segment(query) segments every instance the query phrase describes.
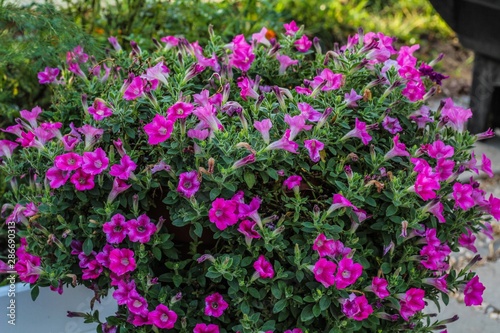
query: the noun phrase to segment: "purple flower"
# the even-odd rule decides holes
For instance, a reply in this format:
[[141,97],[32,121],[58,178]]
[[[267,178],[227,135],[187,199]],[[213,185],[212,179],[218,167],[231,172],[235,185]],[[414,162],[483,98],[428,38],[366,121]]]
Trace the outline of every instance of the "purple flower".
[[225,230],[229,226],[236,224],[238,221],[238,217],[235,212],[237,204],[232,200],[226,200],[222,198],[216,198],[212,203],[212,208],[210,209],[208,214],[210,222],[214,223],[219,230]]
[[273,127],[272,123],[270,119],[264,119],[261,121],[254,121],[254,126],[261,134],[265,143],[269,144],[270,141],[269,136],[269,130]]
[[372,139],[372,138],[368,133],[366,128],[367,128],[366,124],[365,122],[361,122],[358,118],[355,118],[355,128],[343,136],[341,140],[345,140],[352,137],[356,137],[361,139],[364,145],[367,145]]
[[115,165],[111,166],[109,174],[112,176],[117,177],[123,180],[127,180],[131,177],[132,173],[136,168],[137,166],[135,162],[127,155],[125,155],[120,159],[120,163]]
[[482,161],[481,170],[487,174],[490,178],[494,176],[492,169],[492,166],[491,161],[483,152],[482,157]]
[[477,249],[474,244],[474,243],[476,239],[475,235],[471,232],[471,230],[467,228],[466,230],[467,232],[463,234],[460,235],[458,239],[458,244],[463,247],[475,253],[477,253]]
[[128,231],[128,224],[124,216],[120,214],[115,214],[111,219],[111,220],[103,224],[103,230],[106,235],[106,239],[108,243],[115,244],[119,244],[124,240],[127,235]]
[[389,133],[394,134],[398,133],[398,132],[402,131],[402,128],[400,124],[398,119],[387,116],[383,119],[382,124],[383,128],[387,130]]
[[352,90],[348,93],[345,93],[344,97],[344,101],[348,107],[353,108],[358,106],[356,102],[357,101],[363,98],[360,94],[359,96],[354,89],[350,89]]
[[60,84],[61,82],[57,80],[57,76],[61,73],[59,68],[55,68],[45,67],[44,71],[38,73],[38,79],[40,84],[52,84],[50,83]]
[[228,304],[224,299],[222,295],[216,292],[210,295],[205,298],[205,310],[204,312],[206,316],[208,316],[219,317],[223,315],[224,311],[228,308]]
[[112,189],[108,196],[107,201],[109,203],[113,202],[116,197],[121,193],[125,191],[133,185],[129,185],[122,180],[116,177],[115,179],[114,177]]
[[179,175],[179,185],[178,183],[177,191],[183,195],[187,198],[190,198],[196,194],[200,187],[200,182],[198,179],[198,172],[194,171],[190,171],[188,172],[184,172]]
[[233,170],[244,166],[255,162],[256,158],[256,155],[252,153],[253,154],[248,155],[245,157],[241,159],[236,161],[231,167]]
[[108,38],[108,40],[113,47],[117,52],[122,50],[121,46],[118,42],[117,38],[112,36]]
[[148,143],[151,145],[155,145],[163,142],[170,138],[171,134],[173,130],[173,122],[169,120],[160,114],[156,114],[151,123],[144,126],[144,130],[148,136]]
[[148,243],[152,235],[156,232],[156,228],[155,224],[151,222],[149,217],[144,214],[135,219],[129,220],[127,223],[127,233],[129,240],[133,242]]
[[9,140],[0,140],[0,156],[5,156],[7,159],[11,159],[12,154],[15,148],[19,146],[18,144]]
[[283,75],[288,67],[298,64],[298,60],[294,60],[289,57],[285,55],[283,55],[277,54],[276,57],[280,64],[279,73],[279,75]]
[[266,259],[264,255],[260,255],[258,259],[254,262],[253,266],[256,271],[258,275],[258,277],[265,279],[266,278],[273,278],[275,274],[272,264],[267,260]]

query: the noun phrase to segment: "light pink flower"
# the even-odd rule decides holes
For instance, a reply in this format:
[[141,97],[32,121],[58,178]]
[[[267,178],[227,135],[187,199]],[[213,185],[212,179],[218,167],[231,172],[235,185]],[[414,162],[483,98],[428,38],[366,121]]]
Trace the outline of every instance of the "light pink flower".
[[124,155],[120,160],[120,163],[115,165],[111,166],[109,174],[112,176],[116,177],[123,180],[128,180],[130,177],[132,173],[136,168],[137,166],[135,162],[128,155]]
[[440,291],[444,293],[449,293],[449,291],[447,288],[447,280],[448,273],[444,275],[436,278],[426,278],[422,279],[422,282],[429,285],[433,286]]
[[170,138],[171,134],[173,130],[173,122],[169,120],[160,114],[156,114],[151,123],[144,126],[144,130],[148,136],[148,143],[151,145],[155,145],[163,142]]
[[161,61],[154,66],[147,69],[145,74],[142,74],[140,77],[149,81],[153,81],[156,80],[161,82],[166,85],[168,85],[168,81],[167,81],[170,71],[163,61]]
[[298,154],[297,150],[298,148],[298,144],[290,140],[290,135],[291,129],[286,129],[285,133],[281,139],[273,142],[266,147],[265,150],[269,150],[282,149],[290,152],[296,154]]
[[188,172],[184,172],[179,175],[179,183],[177,188],[177,192],[181,193],[183,195],[187,198],[194,196],[199,189],[201,184],[198,178],[198,172],[194,171],[190,171]]
[[314,274],[315,279],[319,282],[326,288],[327,288],[335,284],[336,279],[335,276],[335,272],[337,268],[336,264],[324,258],[320,258],[315,264],[312,270]]
[[289,57],[285,55],[283,55],[277,54],[276,57],[280,64],[279,71],[279,75],[281,75],[285,74],[287,68],[291,66],[296,65],[298,64],[298,60],[294,60]]
[[106,155],[105,151],[101,148],[97,148],[94,152],[84,152],[82,160],[82,171],[90,175],[97,175],[103,172],[107,168],[109,164],[109,160]]
[[173,36],[166,36],[159,39],[163,42],[166,43],[165,49],[168,50],[179,45],[179,40],[177,37]]
[[70,181],[75,187],[78,191],[82,191],[89,190],[93,189],[95,185],[94,180],[94,175],[91,175],[86,173],[81,169],[79,169],[71,176]]
[[362,95],[358,95],[354,89],[350,89],[352,90],[348,93],[345,93],[344,97],[344,101],[348,107],[353,108],[358,106],[356,102],[364,97],[360,96]]
[[270,48],[271,44],[267,38],[266,37],[268,30],[266,27],[262,27],[261,31],[258,33],[256,33],[252,34],[252,41],[255,41],[256,43],[260,43]]
[[114,273],[120,276],[124,275],[125,273],[134,271],[136,268],[136,263],[134,257],[134,252],[129,249],[124,248],[120,249],[114,249],[110,252],[109,257],[110,262],[109,269]]
[[384,159],[384,160],[388,160],[393,158],[394,157],[401,156],[406,157],[410,156],[410,155],[406,149],[406,145],[402,143],[399,142],[399,135],[397,135],[393,137],[393,146],[390,151],[385,154]]
[[5,156],[7,159],[11,159],[12,154],[15,148],[19,146],[18,144],[9,140],[0,140],[0,156]]
[[366,127],[367,127],[365,122],[361,122],[358,118],[355,118],[355,128],[347,133],[347,134],[343,136],[341,140],[344,140],[349,138],[356,137],[362,140],[363,144],[366,145],[372,140],[372,138],[368,133]]
[[241,159],[236,161],[231,167],[231,169],[235,169],[240,168],[249,164],[251,164],[255,162],[256,160],[256,155],[254,154],[250,154]]
[[264,119],[261,121],[254,121],[254,126],[261,134],[266,144],[269,144],[270,141],[269,136],[269,131],[272,127],[272,123],[270,119]]
[[324,149],[324,144],[321,142],[315,139],[310,139],[312,140],[304,140],[304,146],[308,151],[309,152],[309,156],[313,162],[317,163],[320,159],[320,151]]
[[208,105],[207,106],[194,108],[193,113],[198,119],[214,132],[217,132],[224,129],[220,121],[217,117],[217,111],[214,105]]
[[253,266],[257,273],[259,277],[264,279],[267,278],[274,278],[275,273],[272,264],[267,260],[266,259],[264,255],[260,255],[258,259],[254,262]]
[[223,315],[224,311],[228,308],[228,304],[224,299],[222,295],[216,292],[210,295],[205,298],[205,310],[204,312],[206,316],[208,316],[219,317]]
[[387,116],[383,119],[382,124],[383,128],[387,130],[389,133],[394,134],[395,134],[403,130],[397,118],[393,118],[389,116]]
[[178,315],[174,311],[170,310],[167,306],[163,304],[159,304],[153,311],[149,312],[148,316],[148,320],[149,320],[151,324],[161,329],[172,329],[177,321]]

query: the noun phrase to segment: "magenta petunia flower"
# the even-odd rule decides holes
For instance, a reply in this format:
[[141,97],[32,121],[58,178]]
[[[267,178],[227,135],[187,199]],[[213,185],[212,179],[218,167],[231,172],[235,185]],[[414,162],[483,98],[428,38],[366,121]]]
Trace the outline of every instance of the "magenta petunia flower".
[[53,83],[57,84],[61,83],[61,82],[57,80],[57,76],[61,73],[59,68],[55,68],[45,67],[44,71],[40,72],[39,72],[37,76],[40,84],[49,84]]
[[12,154],[15,148],[19,146],[18,144],[9,140],[0,140],[0,157],[4,155],[7,159],[11,159]]
[[466,285],[464,291],[464,301],[466,305],[466,306],[477,305],[481,305],[483,301],[483,297],[482,296],[485,289],[484,285],[479,281],[479,278],[476,274]]
[[429,156],[436,159],[449,158],[453,157],[454,153],[454,148],[451,146],[447,145],[443,142],[441,140],[437,140],[434,142],[429,146],[428,147],[427,152]]
[[437,160],[437,164],[435,169],[438,176],[441,181],[447,180],[453,173],[453,170],[455,166],[455,162],[452,160],[448,160],[444,158],[441,158]]
[[198,323],[194,328],[193,333],[220,333],[219,326],[218,326],[214,324],[210,324]]
[[469,184],[462,184],[458,182],[456,182],[453,186],[453,197],[455,201],[456,206],[460,207],[463,210],[467,210],[475,205],[474,199],[472,197],[473,191],[473,187]]
[[208,214],[210,222],[215,223],[216,227],[220,230],[225,230],[229,226],[236,224],[238,221],[238,217],[235,212],[237,205],[233,200],[226,200],[222,198],[216,198],[212,203],[212,208],[210,209]]
[[320,159],[320,151],[324,149],[324,145],[322,142],[315,139],[310,139],[312,140],[304,140],[304,147],[308,150],[309,154],[309,156],[313,162],[317,163]]
[[261,235],[255,230],[255,226],[257,225],[255,221],[245,220],[243,220],[240,224],[237,230],[245,236],[245,241],[248,247],[249,245],[250,247],[252,239],[257,239],[261,238]]
[[246,42],[245,36],[241,34],[234,37],[230,44],[230,48],[233,52],[229,57],[229,64],[234,67],[239,69],[244,72],[246,72],[250,69],[252,64],[255,59],[255,54],[253,53],[251,45]]
[[124,275],[125,273],[134,271],[136,268],[136,263],[134,257],[134,252],[129,249],[124,248],[120,249],[115,249],[110,252],[109,257],[110,262],[109,267],[111,271],[119,276]]
[[200,121],[214,132],[217,132],[224,129],[220,121],[217,117],[217,111],[214,105],[207,105],[206,106],[194,108],[193,113]]
[[254,121],[254,126],[261,134],[265,143],[269,145],[270,140],[269,135],[269,131],[272,127],[272,123],[270,119],[264,119],[261,121]]
[[75,153],[68,153],[60,155],[59,155],[55,157],[54,162],[55,167],[56,167],[61,170],[66,171],[71,171],[79,169],[81,167],[83,160],[81,156]]
[[167,306],[163,304],[159,304],[155,309],[148,314],[148,318],[151,324],[161,329],[172,329],[177,321],[178,315],[174,311],[170,310]]
[[439,190],[440,186],[438,178],[436,174],[418,173],[414,186],[415,188],[415,192],[424,200],[428,200],[436,198],[437,194],[433,191]]
[[317,237],[314,242],[313,246],[313,250],[317,251],[320,257],[330,256],[334,256],[336,253],[336,244],[335,240],[331,239],[329,239],[322,233],[317,236]]
[[109,160],[106,155],[105,151],[101,148],[97,148],[94,152],[85,152],[83,155],[81,168],[84,173],[91,175],[97,175],[103,172],[107,168],[109,164]]
[[28,253],[24,253],[16,251],[17,258],[17,262],[15,264],[15,270],[19,276],[20,280],[27,283],[34,283],[38,280],[41,273],[42,273],[41,262],[41,258],[37,256],[32,255]]
[[296,154],[298,154],[297,150],[298,148],[298,144],[294,142],[289,139],[291,130],[287,129],[285,133],[281,139],[273,142],[266,147],[265,150],[269,150],[282,149],[290,152]]
[[260,255],[258,259],[254,262],[253,266],[257,273],[259,277],[264,279],[267,278],[274,278],[275,273],[272,264],[268,261],[266,259],[264,255]]
[[[303,331],[299,328],[295,328],[291,330],[287,330],[283,333],[303,333]],[[267,333],[274,333],[271,331],[266,331],[268,332],[264,332]]]
[[224,299],[222,295],[216,292],[210,295],[205,298],[205,309],[204,313],[208,316],[219,317],[223,315],[224,311],[228,308],[228,304]]
[[293,20],[289,23],[282,24],[285,30],[285,35],[290,36],[294,36],[299,29],[299,28],[294,20]]
[[258,85],[257,80],[255,82],[250,79],[247,77],[239,77],[237,81],[237,85],[240,89],[240,96],[243,100],[247,101],[247,97],[253,98],[254,99],[258,99],[259,97],[256,86]]
[[279,75],[281,75],[285,74],[287,68],[291,66],[296,65],[298,64],[298,60],[294,60],[289,57],[286,55],[284,55],[276,54],[276,58],[279,62],[280,64],[279,71]]
[[95,185],[94,180],[94,175],[92,175],[85,173],[82,169],[78,169],[70,178],[70,181],[75,187],[78,191],[82,191],[89,190],[93,189]]
[[122,279],[116,282],[116,290],[112,293],[113,298],[117,301],[118,305],[125,305],[127,302],[129,293],[136,288],[136,285],[134,280],[127,282]]
[[426,210],[432,214],[438,219],[439,223],[445,223],[446,221],[443,215],[444,207],[444,205],[439,200],[435,199],[435,202],[431,202]]
[[328,210],[328,214],[329,214],[335,210],[338,209],[346,207],[356,208],[349,200],[342,195],[340,194],[335,194],[333,195],[332,204]]
[[144,94],[145,87],[144,80],[140,77],[135,77],[125,90],[123,97],[126,100],[132,100],[136,99],[140,97]]
[[144,126],[144,130],[148,136],[148,143],[151,145],[155,145],[165,141],[170,138],[171,134],[173,130],[173,122],[169,120],[163,116],[158,114],[153,118],[152,122]]
[[376,294],[375,295],[381,299],[383,299],[389,296],[390,296],[390,292],[387,290],[388,282],[384,278],[374,277],[373,276],[371,287],[371,291]]
[[355,118],[355,128],[342,137],[341,140],[345,140],[349,138],[356,137],[362,140],[363,144],[366,145],[372,140],[372,138],[368,133],[366,127],[367,127],[365,122],[361,122],[358,118]]
[[179,183],[177,189],[177,191],[183,195],[187,198],[194,196],[199,189],[201,184],[198,178],[198,171],[190,171],[188,172],[184,172],[179,175]]
[[320,258],[315,264],[312,270],[314,274],[315,279],[319,282],[326,288],[327,288],[335,284],[336,280],[335,276],[335,272],[337,268],[336,264],[324,258]]
[[178,119],[184,119],[188,117],[193,111],[194,107],[191,103],[182,102],[178,102],[173,105],[167,109],[167,119],[173,122],[174,122]]
[[440,291],[444,293],[449,293],[449,291],[447,288],[447,278],[448,274],[446,274],[436,278],[426,278],[422,279],[422,282],[426,284],[430,285],[434,287]]
[[406,85],[406,87],[400,92],[403,96],[407,97],[410,102],[415,102],[423,99],[424,96],[426,91],[425,89],[425,85],[420,81],[409,81]]
[[460,235],[458,239],[458,244],[463,247],[475,253],[477,253],[477,249],[474,244],[476,239],[476,236],[472,233],[470,229],[467,228],[467,232],[465,233]]
[[313,108],[310,104],[304,102],[300,102],[296,104],[303,117],[307,120],[312,122],[316,122],[320,120],[323,115],[321,112],[319,112]]
[[349,298],[341,301],[342,305],[342,312],[349,318],[353,319],[357,321],[362,321],[369,317],[369,315],[373,313],[373,308],[368,302],[365,295],[359,296],[355,296],[353,293]]
[[451,98],[444,99],[445,103],[441,113],[441,121],[445,118],[449,121],[445,125],[454,129],[459,132],[463,132],[464,126],[468,119],[472,117],[472,113],[471,109],[465,109],[455,105]]
[[95,257],[98,263],[104,267],[109,268],[109,256],[110,252],[115,248],[112,245],[106,244],[103,248],[101,252],[97,253],[97,254]]
[[140,77],[145,79],[149,81],[161,81],[163,84],[168,85],[168,78],[170,71],[163,61],[158,62],[155,66],[146,69],[146,73],[141,75]]
[[289,177],[283,182],[283,186],[284,186],[289,190],[294,190],[299,187],[302,180],[302,177],[298,175],[293,175]]
[[250,164],[254,163],[256,160],[256,155],[252,153],[239,160],[235,161],[233,165],[232,164],[231,169],[237,169]]
[[312,44],[312,43],[306,35],[303,35],[302,37],[294,42],[294,45],[298,51],[304,53],[308,51],[311,48]]
[[156,232],[156,228],[155,224],[151,222],[149,217],[144,214],[135,219],[129,220],[127,223],[127,233],[130,240],[133,242],[148,243],[152,235]]
[[123,180],[128,180],[137,166],[135,162],[127,155],[125,155],[120,159],[120,163],[115,165],[111,166],[109,174],[112,176],[116,177]]
[[284,120],[290,127],[290,133],[289,140],[293,140],[300,132],[305,130],[307,131],[311,129],[313,125],[307,125],[305,124],[306,118],[301,114],[302,115],[293,116],[293,117],[288,114],[285,114]]
[[482,161],[481,170],[487,174],[490,178],[494,176],[492,169],[492,166],[491,161],[483,152],[482,157]]
[[127,297],[127,301],[126,304],[129,311],[134,314],[139,315],[148,315],[148,304],[145,298],[143,297],[142,297],[135,289],[130,291]]
[[113,114],[113,110],[106,105],[105,101],[99,98],[96,98],[92,105],[88,109],[89,114],[91,114],[96,121],[99,121],[112,115]]
[[330,69],[326,68],[317,76],[312,80],[314,81],[304,80],[305,83],[309,83],[312,89],[315,89],[323,85],[320,91],[327,91],[339,89],[342,85],[343,81],[343,74],[337,74],[333,73]]
[[363,268],[361,264],[357,263],[354,263],[352,259],[346,257],[341,259],[338,265],[338,269],[335,280],[337,289],[343,289],[355,283],[362,273]]
[[401,156],[405,157],[410,156],[410,155],[406,149],[406,145],[402,143],[399,142],[399,135],[397,135],[393,137],[393,146],[390,151],[387,152],[384,157],[384,160],[388,160],[393,158],[394,157]]
[[425,291],[423,289],[415,288],[410,288],[405,294],[403,297],[403,300],[406,304],[412,311],[417,312],[423,310],[425,307],[425,302],[423,299],[425,295]]
[[124,216],[120,214],[115,214],[109,221],[103,224],[103,230],[106,235],[106,239],[108,243],[115,244],[119,244],[124,240],[127,235],[128,231],[128,224]]
[[49,181],[49,186],[54,189],[63,186],[68,180],[70,176],[70,171],[65,171],[60,169],[56,167],[52,167],[48,169],[46,173],[46,177]]

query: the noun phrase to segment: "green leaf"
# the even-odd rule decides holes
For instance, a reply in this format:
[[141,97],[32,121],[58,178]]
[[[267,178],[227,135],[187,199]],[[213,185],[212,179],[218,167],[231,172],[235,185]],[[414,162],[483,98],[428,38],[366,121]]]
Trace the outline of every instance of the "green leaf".
[[38,299],[39,293],[40,291],[38,286],[37,285],[35,286],[31,289],[31,297],[33,301],[36,301],[37,297]]
[[268,168],[267,171],[267,173],[272,179],[277,180],[278,178],[278,174],[276,170],[272,168]]
[[276,299],[281,299],[282,295],[282,291],[280,289],[277,284],[273,284],[271,288],[271,291],[273,295]]
[[302,322],[306,322],[314,318],[313,307],[313,305],[312,304],[308,304],[302,311],[300,317]]
[[381,265],[381,269],[384,274],[386,274],[390,273],[391,269],[391,264],[386,262]]
[[179,287],[181,285],[182,281],[183,280],[181,275],[174,275],[172,279],[175,286],[175,287]]
[[296,278],[299,283],[303,280],[304,276],[304,272],[300,270],[296,272]]
[[218,197],[221,191],[220,188],[213,188],[210,192],[209,197],[210,195],[210,200],[213,201]]
[[249,189],[250,189],[255,185],[256,179],[254,174],[252,173],[254,172],[247,171],[244,175],[244,179]]
[[161,260],[162,254],[161,250],[157,247],[154,247],[152,250],[154,256],[157,260]]
[[125,127],[125,131],[128,136],[132,139],[134,139],[136,134],[133,128],[131,127]]
[[229,190],[233,192],[237,191],[236,190],[236,186],[233,183],[229,182],[223,182],[222,185]]
[[251,296],[255,298],[260,299],[260,294],[258,290],[254,288],[249,288],[249,290],[248,291]]
[[312,311],[314,316],[315,317],[319,317],[321,313],[321,310],[319,304],[315,304],[313,307]]
[[84,254],[88,256],[93,250],[93,244],[92,239],[88,238],[84,241],[82,248],[84,253]]
[[390,205],[389,205],[386,211],[386,217],[389,217],[393,215],[397,212],[398,209],[392,204]]
[[287,305],[287,301],[286,299],[282,299],[275,303],[275,304],[273,308],[273,313],[278,313],[282,311],[286,306]]
[[327,296],[323,296],[320,301],[319,304],[320,309],[323,311],[327,309],[328,309],[331,304],[331,300],[330,297]]
[[442,300],[445,305],[446,306],[447,306],[449,302],[449,298],[448,294],[444,293],[442,293],[441,296]]
[[201,237],[203,233],[203,228],[201,224],[197,222],[195,223],[194,224],[194,232],[196,236]]

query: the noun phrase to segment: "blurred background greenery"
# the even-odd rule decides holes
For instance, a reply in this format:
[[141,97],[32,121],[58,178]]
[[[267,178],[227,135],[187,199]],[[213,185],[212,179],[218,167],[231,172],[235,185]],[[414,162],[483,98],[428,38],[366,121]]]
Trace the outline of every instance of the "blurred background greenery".
[[[246,35],[259,31],[263,26],[278,32],[282,31],[282,25],[293,20],[306,27],[306,34],[319,37],[324,50],[331,47],[336,42],[344,42],[361,27],[366,31],[378,31],[397,37],[399,45],[421,43],[420,57],[429,61],[452,45],[451,41],[458,45],[454,34],[426,0],[274,0],[234,0],[225,1],[193,0],[38,0],[36,4],[26,0],[0,1],[0,128],[12,123],[19,110],[30,109],[37,105],[45,109],[50,108],[50,87],[38,84],[37,73],[47,66],[55,67],[60,65],[65,53],[78,45],[82,45],[87,53],[96,55],[111,47],[106,38],[116,35],[123,46],[133,39],[143,47],[152,46],[152,37],[160,38],[167,35],[182,35],[191,41],[198,40],[202,46],[208,38],[208,24],[214,25],[214,31],[222,36],[229,42],[234,35],[242,33]],[[0,228],[0,245],[5,233],[3,224]],[[0,176],[0,196],[4,186]],[[470,63],[472,58],[466,54],[465,61]]]

